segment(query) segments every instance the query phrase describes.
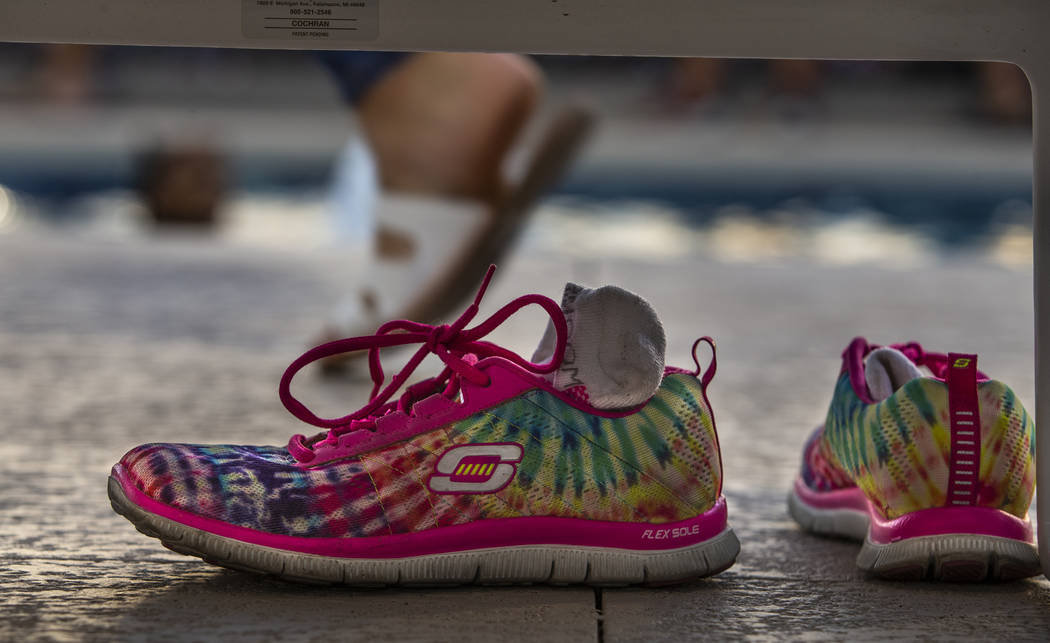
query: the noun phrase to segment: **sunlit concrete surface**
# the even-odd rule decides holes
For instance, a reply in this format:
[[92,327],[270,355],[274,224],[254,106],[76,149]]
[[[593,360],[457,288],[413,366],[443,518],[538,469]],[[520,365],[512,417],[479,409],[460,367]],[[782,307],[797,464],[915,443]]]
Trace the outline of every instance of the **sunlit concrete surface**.
[[[719,369],[710,392],[723,442],[731,520],[744,545],[738,564],[717,578],[671,589],[501,588],[360,591],[295,585],[220,569],[167,551],[109,510],[105,487],[108,469],[127,448],[154,440],[281,444],[301,428],[276,400],[276,383],[285,365],[303,349],[352,278],[309,256],[180,239],[86,237],[22,226],[0,234],[0,636],[0,640],[71,640],[652,641],[807,638],[871,640],[1044,639],[1050,628],[1050,583],[1043,579],[993,586],[906,585],[867,580],[852,565],[858,546],[803,535],[789,521],[783,503],[804,436],[823,417],[845,343],[857,333],[878,341],[917,339],[932,349],[978,351],[983,369],[1013,384],[1026,404],[1032,405],[1031,270],[1009,267],[976,250],[930,257],[905,269],[889,257],[860,264],[829,263],[804,255],[749,261],[721,259],[706,244],[689,253],[564,253],[538,228],[526,235],[521,250],[503,264],[482,308],[483,316],[517,294],[535,291],[557,297],[564,281],[620,284],[649,298],[668,327],[670,363],[688,365],[691,340],[706,333],[718,340]],[[367,391],[363,375],[333,382],[304,376],[299,390],[326,413],[353,410]],[[542,315],[515,317],[492,337],[525,354],[541,336]],[[565,213],[547,207],[538,220],[564,223]],[[590,226],[595,235],[616,234],[615,220]]]

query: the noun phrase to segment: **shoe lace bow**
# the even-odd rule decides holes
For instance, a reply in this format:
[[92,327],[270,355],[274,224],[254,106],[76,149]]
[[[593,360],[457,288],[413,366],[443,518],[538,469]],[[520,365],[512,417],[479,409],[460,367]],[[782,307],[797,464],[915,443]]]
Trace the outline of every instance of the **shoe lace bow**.
[[[453,400],[459,395],[462,379],[482,387],[491,384],[490,376],[476,365],[485,357],[501,357],[530,372],[541,375],[553,372],[562,363],[567,339],[567,328],[564,314],[556,302],[542,295],[530,294],[515,298],[477,326],[465,328],[479,312],[479,306],[495,270],[494,264],[488,269],[473,303],[451,324],[433,325],[405,320],[394,320],[381,325],[374,335],[340,339],[313,348],[292,362],[281,377],[278,396],[286,409],[303,422],[328,430],[328,433],[309,438],[301,434],[292,436],[288,444],[289,453],[302,464],[315,458],[314,448],[320,444],[336,445],[341,435],[358,429],[375,430],[377,419],[395,411],[410,414],[415,402],[438,392]],[[368,363],[373,386],[367,403],[355,412],[336,418],[320,418],[291,393],[291,383],[296,374],[308,364],[331,356],[368,350]],[[529,305],[540,305],[549,316],[556,332],[555,350],[549,361],[539,364],[529,361],[512,351],[482,339],[518,311]],[[387,382],[381,362],[381,348],[417,343],[421,345],[404,367]],[[390,401],[428,354],[436,355],[445,365],[440,374],[408,386],[398,401]]]

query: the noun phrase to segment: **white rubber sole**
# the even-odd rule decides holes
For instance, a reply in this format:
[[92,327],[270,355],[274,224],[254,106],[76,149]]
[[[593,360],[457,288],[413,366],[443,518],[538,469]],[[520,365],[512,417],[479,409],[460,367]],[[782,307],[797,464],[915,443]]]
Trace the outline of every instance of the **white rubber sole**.
[[974,534],[948,534],[910,538],[886,544],[872,542],[868,536],[869,520],[867,513],[849,509],[823,509],[806,505],[792,489],[788,496],[788,510],[793,519],[805,530],[815,534],[864,541],[856,561],[858,567],[878,577],[893,580],[932,580],[956,582],[1008,581],[1039,575],[1041,571],[1037,547],[1033,544],[1002,537]]
[[730,527],[707,541],[676,549],[646,551],[549,545],[522,546],[484,549],[392,559],[358,559],[329,557],[283,550],[244,542],[190,527],[147,511],[128,500],[118,481],[110,478],[108,489],[113,509],[131,521],[141,533],[160,539],[164,546],[179,553],[198,557],[210,563],[238,570],[270,575],[297,582],[375,587],[390,586],[448,586],[473,583],[495,585],[545,583],[555,585],[584,584],[598,586],[661,585],[684,582],[718,573],[730,567],[735,561],[740,549],[739,541]]

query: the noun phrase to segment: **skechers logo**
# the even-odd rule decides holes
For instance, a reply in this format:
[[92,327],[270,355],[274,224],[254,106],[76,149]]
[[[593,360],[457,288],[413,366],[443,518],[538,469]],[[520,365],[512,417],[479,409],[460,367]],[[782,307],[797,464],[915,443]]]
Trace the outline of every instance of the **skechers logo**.
[[669,529],[646,529],[642,535],[642,539],[659,540],[681,538],[686,536],[699,535],[699,525],[693,525],[688,527],[681,527]]
[[487,443],[458,446],[453,447],[443,453],[436,466],[436,471],[428,480],[428,487],[432,492],[445,494],[473,494],[492,493],[500,490],[510,483],[516,472],[516,466],[522,457],[522,446],[516,443]]

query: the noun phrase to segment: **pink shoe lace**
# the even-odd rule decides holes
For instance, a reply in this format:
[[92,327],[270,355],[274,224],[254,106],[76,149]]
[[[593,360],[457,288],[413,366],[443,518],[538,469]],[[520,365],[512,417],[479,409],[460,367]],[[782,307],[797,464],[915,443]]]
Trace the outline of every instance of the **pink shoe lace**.
[[[481,357],[502,357],[531,372],[540,375],[550,373],[559,367],[563,359],[567,337],[566,321],[559,305],[548,297],[536,294],[526,295],[513,300],[480,324],[470,329],[464,328],[478,313],[480,303],[496,268],[493,264],[488,270],[474,301],[454,323],[436,326],[405,320],[394,320],[381,325],[375,335],[336,340],[311,349],[292,362],[280,380],[279,396],[286,409],[302,421],[329,430],[326,436],[309,439],[302,434],[292,435],[287,447],[291,455],[300,463],[310,462],[315,456],[313,447],[321,443],[336,444],[341,435],[354,430],[375,430],[377,418],[398,411],[409,414],[416,401],[438,392],[451,399],[457,397],[462,379],[486,387],[490,382],[488,375],[475,366]],[[330,356],[368,349],[368,360],[373,386],[368,403],[353,413],[337,418],[320,418],[290,393],[291,381],[302,368],[313,362]],[[547,363],[537,364],[493,343],[480,340],[519,310],[533,304],[541,306],[552,319],[557,337],[554,353]],[[387,383],[380,359],[381,348],[414,343],[422,344],[402,370]],[[388,401],[405,383],[427,354],[434,354],[446,364],[438,376],[410,385],[396,402]]]

